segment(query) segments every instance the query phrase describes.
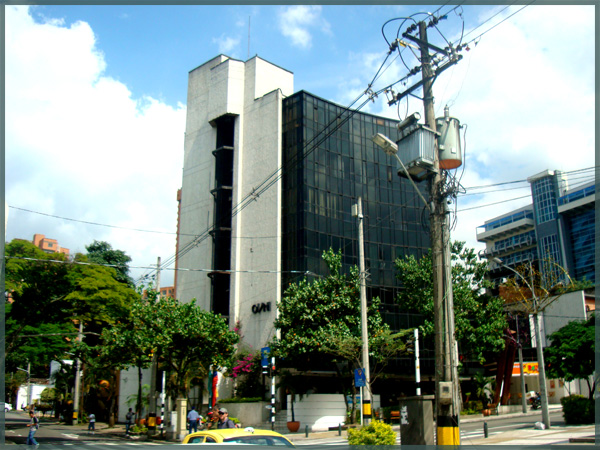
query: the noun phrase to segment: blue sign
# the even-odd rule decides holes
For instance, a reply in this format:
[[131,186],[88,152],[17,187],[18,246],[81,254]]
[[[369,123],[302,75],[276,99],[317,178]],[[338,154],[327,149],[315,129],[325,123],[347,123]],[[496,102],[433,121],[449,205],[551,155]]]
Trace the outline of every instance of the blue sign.
[[363,369],[355,369],[354,372],[355,383],[355,387],[362,387],[366,386],[366,376]]
[[261,348],[261,364],[263,367],[267,367],[269,365],[269,361],[270,347],[265,347]]

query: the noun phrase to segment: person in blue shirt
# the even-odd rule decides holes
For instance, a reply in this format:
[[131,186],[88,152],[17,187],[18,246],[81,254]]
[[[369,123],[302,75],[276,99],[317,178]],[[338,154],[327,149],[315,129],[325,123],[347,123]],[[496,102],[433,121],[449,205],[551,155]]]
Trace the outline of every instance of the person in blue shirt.
[[199,413],[196,411],[194,406],[193,405],[190,411],[187,416],[189,428],[189,433],[196,432],[198,427],[198,423],[201,417]]

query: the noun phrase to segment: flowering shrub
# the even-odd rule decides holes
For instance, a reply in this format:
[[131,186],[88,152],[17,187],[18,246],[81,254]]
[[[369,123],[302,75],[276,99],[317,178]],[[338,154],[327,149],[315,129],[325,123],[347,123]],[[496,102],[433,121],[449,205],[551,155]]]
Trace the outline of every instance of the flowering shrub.
[[236,378],[241,375],[251,373],[255,362],[253,362],[254,357],[252,354],[248,354],[248,355],[239,360],[237,360],[235,365],[232,370],[232,378]]

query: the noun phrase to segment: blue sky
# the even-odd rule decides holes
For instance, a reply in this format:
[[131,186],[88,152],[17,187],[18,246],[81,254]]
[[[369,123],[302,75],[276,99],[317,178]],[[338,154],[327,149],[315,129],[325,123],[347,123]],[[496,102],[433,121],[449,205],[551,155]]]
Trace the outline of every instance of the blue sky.
[[[457,45],[464,24],[463,42],[471,42],[461,62],[435,80],[436,114],[449,104],[452,114],[467,126],[467,152],[461,185],[471,187],[520,180],[546,169],[573,171],[595,165],[594,117],[595,29],[593,6],[466,6],[453,10],[454,6],[233,6],[53,6],[6,6],[6,198],[9,208],[6,238],[32,239],[34,233],[42,233],[75,252],[95,240],[104,240],[132,255],[134,267],[145,267],[172,256],[175,248],[176,190],[180,188],[188,71],[221,53],[241,60],[257,55],[294,73],[294,87],[347,106],[365,91],[389,50],[380,30],[387,20],[430,11],[450,12],[429,35],[431,41],[444,46],[444,38]],[[480,249],[474,230],[486,220],[527,203],[528,185],[524,182],[511,191],[472,189],[458,199],[458,220],[452,236]],[[397,118],[422,109],[421,102],[414,98],[390,108],[383,94],[365,107],[365,111]],[[399,59],[391,58],[374,86],[375,90],[401,79],[408,71]],[[388,40],[395,39],[400,21],[393,21],[385,29]],[[573,177],[573,185],[593,179],[589,171]],[[419,64],[407,49],[403,54],[409,68]],[[162,285],[172,284],[173,272],[164,271]],[[134,277],[145,269],[133,269]]]

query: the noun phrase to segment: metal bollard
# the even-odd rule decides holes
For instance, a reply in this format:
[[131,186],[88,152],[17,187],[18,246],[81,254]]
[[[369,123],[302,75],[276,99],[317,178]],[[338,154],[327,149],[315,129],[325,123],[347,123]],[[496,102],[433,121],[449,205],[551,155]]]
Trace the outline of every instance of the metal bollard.
[[339,423],[338,428],[338,435],[341,436],[342,432],[342,427],[341,423]]
[[484,433],[484,437],[487,438],[488,438],[488,427],[487,422],[484,422],[483,427]]
[[309,428],[307,424],[305,427],[305,437],[308,438],[309,432]]

